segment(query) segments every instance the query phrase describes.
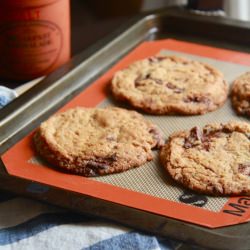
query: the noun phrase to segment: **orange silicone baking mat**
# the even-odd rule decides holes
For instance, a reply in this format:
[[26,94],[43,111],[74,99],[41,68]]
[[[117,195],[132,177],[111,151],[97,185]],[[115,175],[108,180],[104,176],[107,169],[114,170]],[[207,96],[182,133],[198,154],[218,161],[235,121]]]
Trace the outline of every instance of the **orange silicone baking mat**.
[[[44,163],[36,156],[32,146],[32,132],[1,156],[9,174],[52,186],[88,195],[113,202],[184,221],[201,225],[212,228],[242,223],[250,220],[250,197],[212,197],[194,193],[176,184],[167,174],[158,161],[158,151],[154,152],[155,156],[153,161],[145,164],[138,168],[121,173],[101,177],[89,178],[57,171]],[[63,107],[59,112],[76,106],[93,107],[98,106],[117,105],[108,94],[107,90],[114,72],[125,67],[136,60],[157,54],[168,55],[178,55],[209,63],[223,72],[229,85],[235,77],[247,71],[250,65],[250,54],[211,47],[170,39],[164,40],[145,42],[141,44],[82,92]],[[194,126],[201,126],[211,122],[225,122],[232,119],[245,120],[245,118],[236,116],[228,100],[223,107],[213,112],[200,116],[154,116],[144,114],[145,118],[150,120],[157,124],[166,138],[173,132],[184,129],[189,129]]]

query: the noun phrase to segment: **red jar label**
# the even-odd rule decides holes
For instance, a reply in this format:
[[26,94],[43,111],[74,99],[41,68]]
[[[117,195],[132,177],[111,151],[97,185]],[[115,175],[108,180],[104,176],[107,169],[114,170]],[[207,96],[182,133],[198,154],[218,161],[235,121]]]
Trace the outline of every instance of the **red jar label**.
[[47,21],[37,20],[38,21],[20,22],[21,21],[12,23],[0,30],[0,63],[4,70],[11,73],[26,76],[33,76],[42,74],[52,67],[57,60],[61,51],[63,38],[62,36],[62,32],[58,26],[53,23]]

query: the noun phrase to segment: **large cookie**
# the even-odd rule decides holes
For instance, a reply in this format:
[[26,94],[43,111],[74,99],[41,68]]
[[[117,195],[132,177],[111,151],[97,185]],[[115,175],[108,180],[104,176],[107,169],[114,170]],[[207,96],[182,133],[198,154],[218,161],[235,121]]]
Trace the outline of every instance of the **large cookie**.
[[221,72],[209,65],[204,63],[175,56],[160,56],[156,57],[152,57],[133,63],[127,68],[119,71],[114,75],[111,86],[112,94],[119,100],[126,101],[136,108],[152,114],[187,114],[185,115],[202,114],[214,110],[223,105],[227,97],[228,91],[228,87]]
[[162,149],[160,153],[160,158],[163,165],[174,179],[186,187],[205,194],[220,195],[250,195],[250,124],[243,122],[231,122],[224,125],[218,124],[207,125],[202,129],[195,127],[188,131],[177,132],[171,136],[168,142]]
[[118,108],[86,108],[78,107],[55,115],[46,121],[42,123],[34,137],[35,148],[39,155],[55,166],[65,169],[74,173],[86,176],[95,176],[121,172],[139,166],[152,159],[152,154],[151,149],[162,145],[162,139],[156,127],[150,122],[145,120],[142,115],[136,112]]
[[231,98],[233,106],[237,113],[241,115],[245,115],[249,117],[250,115],[250,72],[247,72],[236,79],[233,83],[231,93]]

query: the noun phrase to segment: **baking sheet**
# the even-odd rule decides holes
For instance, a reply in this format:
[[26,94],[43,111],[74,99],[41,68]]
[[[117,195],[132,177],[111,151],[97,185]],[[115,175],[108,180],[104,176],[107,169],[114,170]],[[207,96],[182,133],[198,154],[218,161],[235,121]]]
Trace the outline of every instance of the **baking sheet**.
[[[245,197],[230,198],[217,198],[198,195],[188,191],[177,185],[169,178],[159,164],[156,153],[155,160],[139,168],[118,174],[95,178],[86,178],[58,172],[44,165],[40,165],[34,154],[31,145],[31,134],[2,156],[7,169],[10,174],[26,178],[58,187],[78,192],[132,207],[209,227],[217,227],[245,222],[249,220],[249,213],[244,210],[244,213],[235,213],[231,204],[238,204],[239,200]],[[250,56],[247,54],[220,49],[168,39],[160,41],[148,42],[143,43],[83,92],[67,104],[61,111],[72,107],[81,105],[86,106],[104,106],[113,104],[107,96],[106,88],[109,83],[114,72],[119,69],[124,67],[135,60],[160,53],[163,54],[171,54],[184,55],[190,58],[196,59],[210,63],[219,69],[224,72],[225,76],[229,83],[238,75],[248,70]],[[229,120],[236,119],[245,120],[245,118],[237,117],[231,108],[229,99],[226,104],[219,110],[200,116],[155,116],[145,115],[146,118],[151,120],[157,124],[167,138],[170,133],[182,129],[188,129],[196,125],[204,125],[211,122],[225,122]],[[18,168],[13,160],[18,157],[22,164],[22,169]],[[231,213],[225,213],[225,211],[234,211]]]
[[[183,196],[191,198],[196,193],[189,192],[173,182],[159,164],[158,153],[155,153],[155,157],[153,161],[145,164],[142,168],[133,169],[125,173],[115,175],[111,175],[94,178],[95,180],[147,194],[161,198],[171,200],[177,202],[183,202]],[[156,124],[160,128],[166,140],[171,133],[182,130],[188,130],[195,126],[200,126],[200,127],[213,122],[224,123],[233,120],[237,120],[248,121],[248,119],[236,115],[231,106],[230,98],[228,98],[224,106],[217,110],[204,115],[194,116],[157,116],[144,114],[144,117]],[[162,50],[157,54],[162,55],[176,55],[203,62],[208,63],[223,72],[225,78],[229,85],[231,85],[232,81],[241,74],[248,71],[250,67],[242,65],[195,55],[168,50]],[[200,195],[196,195],[198,200],[193,202],[191,205],[198,206],[211,211],[218,212],[221,210],[228,200],[228,198],[208,197],[210,198]],[[98,106],[100,107],[120,105],[117,103],[112,102],[112,97],[106,99]],[[132,107],[122,105],[121,107],[131,108]]]

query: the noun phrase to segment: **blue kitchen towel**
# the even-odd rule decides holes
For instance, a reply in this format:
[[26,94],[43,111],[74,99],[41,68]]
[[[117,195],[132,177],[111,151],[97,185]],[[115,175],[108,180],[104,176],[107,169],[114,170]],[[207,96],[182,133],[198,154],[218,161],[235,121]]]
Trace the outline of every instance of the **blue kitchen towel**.
[[1,108],[6,105],[17,96],[16,92],[13,90],[3,86],[0,86],[0,108]]
[[98,218],[91,217],[81,214],[76,213],[50,205],[24,198],[1,191],[0,194],[0,249],[25,249],[31,250],[58,249],[62,250],[75,249],[98,250],[118,250],[123,249],[131,250],[135,249],[142,250],[155,250],[160,249],[165,250],[180,249],[182,243],[165,238],[166,239],[136,231],[130,228]]

